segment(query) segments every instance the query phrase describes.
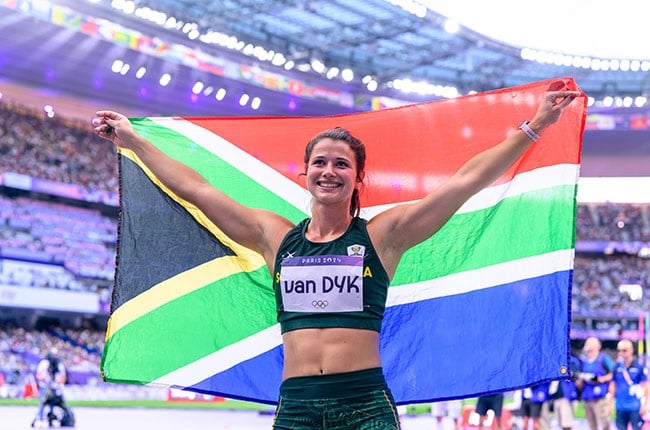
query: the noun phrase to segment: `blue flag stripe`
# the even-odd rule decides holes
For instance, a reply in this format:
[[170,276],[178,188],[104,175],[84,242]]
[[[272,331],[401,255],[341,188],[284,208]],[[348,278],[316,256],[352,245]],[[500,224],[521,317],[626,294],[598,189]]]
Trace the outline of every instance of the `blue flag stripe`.
[[[557,337],[568,339],[569,321],[567,316],[570,297],[569,283],[573,271],[565,270],[546,275],[461,294],[394,306],[386,309],[381,345],[381,352],[386,378],[399,404],[449,398],[477,396],[495,390],[515,389],[538,382],[564,377],[568,365],[569,345],[556,342]],[[245,400],[252,399],[270,404],[276,403],[282,368],[282,349],[279,345],[273,349],[187,387],[177,387],[199,392],[214,393]],[[494,323],[489,327],[476,327],[479,314],[481,319]],[[431,399],[419,399],[418,394],[424,391],[431,393]],[[253,383],[261,378],[268,382],[262,387]],[[433,352],[429,355],[413,353],[422,349]],[[241,380],[251,380],[250,389],[241,384]],[[487,352],[501,355],[479,359]],[[397,360],[406,354],[413,359]],[[410,339],[405,343],[397,339]]]

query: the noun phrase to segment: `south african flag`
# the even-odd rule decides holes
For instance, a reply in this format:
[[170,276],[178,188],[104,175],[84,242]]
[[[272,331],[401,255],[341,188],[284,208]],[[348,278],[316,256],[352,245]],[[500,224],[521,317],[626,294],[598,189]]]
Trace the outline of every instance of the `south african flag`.
[[[385,375],[399,404],[465,397],[512,389],[567,376],[571,288],[575,241],[576,192],[586,108],[585,98],[574,101],[555,124],[498,181],[469,200],[436,235],[409,251],[401,261],[389,291],[380,345]],[[277,400],[283,354],[270,274],[261,256],[229,239],[197,209],[168,190],[131,151],[120,150],[121,207],[115,286],[101,369],[105,381],[165,386],[272,404]],[[368,151],[366,187],[361,196],[366,219],[390,205],[417,200],[438,186],[473,155],[503,140],[523,120],[532,118],[551,80],[453,99],[417,104],[374,112],[325,117],[167,118],[132,118],[136,130],[169,155],[196,169],[212,184],[245,205],[272,210],[295,222],[309,216],[310,197],[304,187],[302,156],[307,142],[320,131],[342,125],[365,142]],[[571,88],[578,88],[571,78],[562,79]]]

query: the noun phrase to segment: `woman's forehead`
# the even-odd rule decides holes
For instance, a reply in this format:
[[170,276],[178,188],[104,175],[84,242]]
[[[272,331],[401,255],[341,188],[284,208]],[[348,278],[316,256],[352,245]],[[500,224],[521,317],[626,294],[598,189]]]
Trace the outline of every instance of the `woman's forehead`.
[[347,142],[340,140],[334,140],[330,138],[324,138],[314,145],[311,156],[322,155],[330,153],[334,153],[343,154],[349,157],[354,157],[354,152]]

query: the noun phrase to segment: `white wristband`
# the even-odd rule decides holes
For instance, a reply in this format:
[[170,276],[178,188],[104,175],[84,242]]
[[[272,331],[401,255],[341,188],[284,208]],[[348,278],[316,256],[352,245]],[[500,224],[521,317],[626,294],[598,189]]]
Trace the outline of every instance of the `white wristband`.
[[540,135],[533,130],[529,127],[529,121],[523,121],[519,126],[518,128],[530,139],[534,142],[538,141],[540,139]]

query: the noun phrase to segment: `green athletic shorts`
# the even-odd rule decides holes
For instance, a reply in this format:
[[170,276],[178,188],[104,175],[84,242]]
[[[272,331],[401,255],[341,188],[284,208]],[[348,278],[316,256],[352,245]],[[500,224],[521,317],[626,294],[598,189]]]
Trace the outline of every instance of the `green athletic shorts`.
[[280,388],[280,396],[272,429],[314,430],[312,429],[396,430],[400,429],[399,419],[394,400],[386,383],[381,368],[374,368],[359,371],[333,374],[290,378],[284,381]]

